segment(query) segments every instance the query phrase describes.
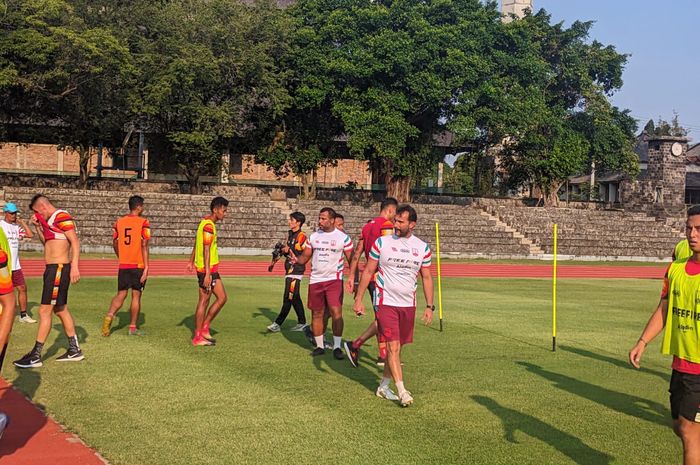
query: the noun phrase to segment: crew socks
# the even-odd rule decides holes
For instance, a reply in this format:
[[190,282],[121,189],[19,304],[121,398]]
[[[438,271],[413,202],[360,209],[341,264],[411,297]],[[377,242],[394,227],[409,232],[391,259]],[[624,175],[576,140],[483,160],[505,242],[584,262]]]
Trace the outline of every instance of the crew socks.
[[341,348],[342,338],[339,336],[333,336],[333,350]]
[[325,346],[323,334],[319,336],[314,336],[314,338],[316,343],[316,347],[318,348],[325,349]]

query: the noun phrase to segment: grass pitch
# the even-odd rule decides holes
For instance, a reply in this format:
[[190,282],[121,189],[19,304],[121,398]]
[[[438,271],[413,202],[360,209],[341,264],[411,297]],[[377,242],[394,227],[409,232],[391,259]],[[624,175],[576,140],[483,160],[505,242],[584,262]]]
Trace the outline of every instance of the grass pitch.
[[[288,332],[295,320],[293,310],[281,333],[270,334],[264,329],[278,313],[284,281],[273,278],[225,278],[230,300],[213,326],[219,343],[213,348],[190,346],[196,291],[195,279],[150,278],[143,300],[143,337],[127,337],[128,315],[123,308],[110,338],[100,336],[100,323],[116,287],[116,279],[86,278],[70,290],[70,303],[87,360],[80,363],[58,363],[52,360],[63,352],[66,343],[57,320],[45,350],[44,368],[18,371],[10,363],[32,347],[36,325],[16,324],[2,375],[114,464],[359,464],[380,463],[431,464],[653,464],[679,462],[681,446],[669,427],[668,386],[670,360],[658,354],[658,338],[647,351],[641,372],[627,367],[626,357],[658,299],[660,282],[647,280],[559,280],[558,352],[551,353],[551,281],[535,279],[444,279],[445,332],[438,332],[437,318],[430,329],[416,324],[415,343],[406,347],[403,356],[406,387],[414,393],[415,405],[405,409],[373,395],[381,375],[373,364],[377,344],[368,342],[358,370],[330,355],[312,359],[302,333]],[[356,337],[371,320],[353,317],[346,298],[346,337]],[[30,279],[30,302],[39,301],[40,282]]]

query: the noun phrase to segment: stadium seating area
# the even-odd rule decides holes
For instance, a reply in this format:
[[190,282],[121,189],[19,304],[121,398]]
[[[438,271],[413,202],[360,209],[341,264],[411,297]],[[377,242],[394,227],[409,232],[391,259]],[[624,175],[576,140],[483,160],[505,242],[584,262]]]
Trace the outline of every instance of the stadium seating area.
[[524,207],[520,208],[497,206],[490,206],[485,209],[523,234],[549,254],[553,253],[553,225],[558,223],[558,254],[580,257],[608,257],[613,258],[640,257],[664,259],[670,257],[676,243],[683,237],[681,232],[645,214],[610,210],[594,210],[567,208]]
[[[415,204],[419,217],[417,235],[434,246],[435,222],[440,224],[441,250],[445,256],[545,258],[553,252],[552,224],[559,224],[558,253],[563,257],[595,257],[649,259],[668,259],[676,242],[682,237],[681,232],[645,214],[591,209],[531,207],[496,204],[489,205]],[[346,217],[346,230],[354,239],[367,220],[377,215],[380,204],[374,202],[326,201],[272,201],[266,191],[251,187],[237,187],[229,194],[224,194],[230,201],[227,218],[219,228],[219,246],[223,254],[268,254],[275,242],[286,236],[287,216],[294,209],[306,213],[308,228],[315,227],[318,211],[324,206],[331,206]],[[76,219],[83,247],[87,251],[111,251],[111,227],[116,218],[127,213],[127,201],[132,192],[65,189],[42,189],[56,205],[69,211]],[[189,195],[166,193],[144,193],[146,212],[153,229],[152,248],[159,253],[186,253],[191,249],[194,232],[200,218],[207,214],[212,195]],[[24,187],[4,187],[3,200],[17,203],[26,216],[27,205],[37,190]],[[38,243],[29,243],[28,248],[38,249]]]

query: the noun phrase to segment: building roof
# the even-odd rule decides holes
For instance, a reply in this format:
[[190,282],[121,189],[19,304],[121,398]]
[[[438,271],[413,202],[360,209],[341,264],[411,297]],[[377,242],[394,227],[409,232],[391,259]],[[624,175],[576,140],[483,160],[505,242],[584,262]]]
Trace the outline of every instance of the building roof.
[[691,172],[687,172],[686,175],[686,189],[691,188],[696,189],[700,189],[700,173]]

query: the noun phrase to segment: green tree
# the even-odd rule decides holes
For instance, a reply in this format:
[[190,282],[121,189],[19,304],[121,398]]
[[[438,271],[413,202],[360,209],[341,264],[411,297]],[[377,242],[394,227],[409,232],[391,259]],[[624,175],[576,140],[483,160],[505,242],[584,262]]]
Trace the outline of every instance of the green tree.
[[608,97],[622,86],[622,71],[627,57],[616,52],[614,46],[606,46],[596,41],[588,42],[591,22],[575,22],[567,29],[561,23],[552,25],[550,15],[541,9],[537,14],[503,25],[503,33],[496,44],[494,55],[497,59],[496,72],[487,92],[481,92],[472,118],[477,129],[477,136],[484,145],[501,143],[503,147],[501,163],[506,169],[509,184],[515,186],[532,182],[540,191],[545,201],[550,204],[558,202],[556,194],[560,186],[568,177],[585,172],[592,164],[599,170],[622,170],[634,174],[638,168],[632,152],[636,124],[629,114],[610,105]]
[[80,176],[83,186],[87,184],[91,154],[90,148],[101,142],[118,138],[129,110],[128,95],[136,72],[128,48],[107,27],[89,27],[84,18],[78,15],[70,3],[62,0],[31,1],[17,1],[5,0],[0,6],[3,16],[0,28],[0,97],[4,101],[0,112],[3,122],[51,126],[53,135],[59,145],[72,148],[79,153]]
[[373,164],[381,163],[386,174],[387,193],[401,200],[408,200],[410,186],[418,173],[426,170],[438,160],[431,148],[434,135],[443,130],[451,113],[450,109],[485,77],[490,63],[483,51],[488,49],[495,29],[499,27],[499,16],[494,4],[484,5],[477,0],[446,0],[439,2],[350,0],[301,0],[290,10],[297,23],[296,41],[303,44],[304,56],[296,84],[297,95],[319,104],[327,104],[334,116],[340,120],[351,153],[357,157],[369,159]]
[[218,175],[221,168],[221,154],[227,150],[241,150],[250,147],[255,135],[267,129],[270,121],[274,121],[288,104],[288,96],[283,84],[284,74],[277,66],[286,49],[286,35],[289,27],[284,15],[271,1],[260,1],[248,4],[224,0],[175,0],[160,3],[158,8],[143,7],[148,16],[131,22],[132,49],[139,66],[139,92],[134,104],[140,126],[165,135],[174,161],[189,181],[191,193],[201,192],[201,176]]

